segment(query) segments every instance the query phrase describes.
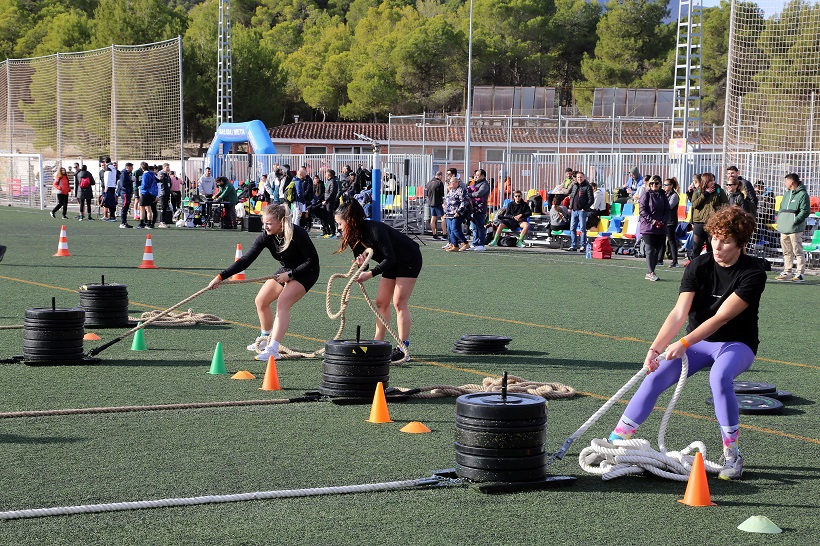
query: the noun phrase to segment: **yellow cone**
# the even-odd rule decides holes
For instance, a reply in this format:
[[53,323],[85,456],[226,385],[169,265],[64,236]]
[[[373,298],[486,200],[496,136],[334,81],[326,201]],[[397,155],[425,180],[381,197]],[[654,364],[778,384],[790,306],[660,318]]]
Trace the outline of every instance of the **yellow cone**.
[[428,433],[432,431],[422,423],[418,421],[414,421],[407,424],[407,425],[400,429],[401,432],[418,434],[421,433]]

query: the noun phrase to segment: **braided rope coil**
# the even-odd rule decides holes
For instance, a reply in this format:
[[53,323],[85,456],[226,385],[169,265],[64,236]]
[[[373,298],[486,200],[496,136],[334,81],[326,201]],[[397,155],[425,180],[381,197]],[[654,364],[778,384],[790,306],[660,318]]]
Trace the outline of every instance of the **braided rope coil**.
[[170,327],[177,326],[192,326],[200,324],[217,325],[225,324],[224,320],[214,314],[194,313],[192,309],[189,309],[185,312],[174,313],[174,312],[162,314],[163,312],[158,310],[154,311],[144,312],[140,315],[139,321],[145,321],[153,319],[152,324],[156,326],[166,326]]
[[[689,454],[697,450],[703,455],[705,471],[718,474],[722,466],[714,462],[707,460],[705,443],[698,441],[693,442],[681,451],[667,451],[665,441],[666,430],[670,419],[687,379],[688,373],[688,357],[684,354],[681,359],[681,371],[676,387],[662,418],[658,434],[659,450],[654,450],[648,440],[640,439],[616,440],[612,443],[604,439],[593,439],[590,445],[582,450],[579,455],[579,465],[585,472],[601,475],[604,481],[627,475],[639,475],[648,472],[660,477],[677,481],[688,481],[694,456]],[[573,435],[576,439],[602,416],[606,411],[647,374],[648,369],[645,365]],[[665,353],[658,356],[659,361],[665,359]]]
[[[502,392],[502,378],[496,378],[488,377],[483,380],[481,385],[475,384],[468,384],[460,386],[442,385],[433,385],[415,389],[413,394],[408,395],[412,398],[427,399],[457,396],[480,392]],[[576,390],[569,386],[553,382],[538,382],[525,380],[516,376],[508,375],[507,393],[524,393],[536,395],[549,399],[571,398],[576,395]],[[409,392],[409,389],[396,389],[400,392]]]

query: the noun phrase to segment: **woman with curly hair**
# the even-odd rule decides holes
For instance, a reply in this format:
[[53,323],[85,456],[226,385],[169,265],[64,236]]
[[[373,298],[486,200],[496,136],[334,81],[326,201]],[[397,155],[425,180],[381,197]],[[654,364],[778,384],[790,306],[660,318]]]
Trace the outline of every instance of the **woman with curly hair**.
[[[610,441],[630,438],[650,414],[661,393],[676,383],[681,373],[681,356],[687,354],[689,376],[703,369],[709,369],[709,379],[714,401],[714,408],[723,441],[723,466],[718,478],[729,480],[740,478],[743,470],[743,459],[738,450],[739,410],[733,387],[733,380],[752,366],[758,346],[758,312],[761,295],[765,287],[766,275],[756,258],[743,254],[743,249],[753,233],[755,222],[754,218],[737,206],[727,206],[715,212],[706,224],[706,230],[711,235],[713,251],[699,256],[685,269],[677,302],[658,332],[647,353],[644,363],[650,375],[644,380],[627,406],[620,420],[610,436]],[[678,340],[673,340],[688,319],[686,334]]]
[[[244,270],[253,263],[266,248],[281,265],[274,278],[266,281],[259,290],[255,302],[260,325],[260,336],[246,348],[250,351],[262,350],[256,355],[255,360],[267,361],[270,356],[280,359],[279,346],[289,326],[292,306],[305,296],[318,279],[320,270],[317,252],[306,230],[298,225],[293,225],[287,206],[280,204],[270,204],[263,209],[262,222],[263,231],[254,242],[247,253],[224,270],[209,283],[208,288],[215,289],[224,280]],[[275,319],[271,306],[276,301],[276,312]]]
[[[381,274],[376,300],[376,307],[384,318],[389,322],[391,300],[396,310],[398,333],[406,351],[410,343],[411,316],[409,301],[422,266],[422,256],[418,245],[406,235],[383,223],[375,221],[366,221],[362,206],[354,199],[340,205],[335,214],[335,220],[342,234],[340,246],[337,253],[349,248],[353,251],[355,257],[354,262],[360,267],[365,261],[364,251],[369,248],[373,250],[372,260],[379,262],[375,267],[358,275],[357,281],[361,283]],[[386,327],[377,319],[374,340],[384,340]],[[393,350],[391,361],[401,361],[404,357],[404,352],[399,346]]]

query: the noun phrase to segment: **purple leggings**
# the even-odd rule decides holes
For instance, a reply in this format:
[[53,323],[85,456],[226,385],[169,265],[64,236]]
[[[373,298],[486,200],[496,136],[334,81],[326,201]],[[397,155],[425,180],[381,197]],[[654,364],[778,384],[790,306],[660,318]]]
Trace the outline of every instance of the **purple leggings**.
[[[739,422],[739,413],[733,386],[733,379],[750,368],[755,356],[748,346],[739,342],[715,342],[701,341],[691,346],[686,352],[689,362],[688,377],[707,366],[712,365],[710,373],[710,385],[714,400],[715,416],[721,426],[737,426]],[[650,414],[661,393],[677,382],[681,372],[681,359],[670,361],[661,361],[659,368],[644,380],[622,414],[637,424],[642,424]]]

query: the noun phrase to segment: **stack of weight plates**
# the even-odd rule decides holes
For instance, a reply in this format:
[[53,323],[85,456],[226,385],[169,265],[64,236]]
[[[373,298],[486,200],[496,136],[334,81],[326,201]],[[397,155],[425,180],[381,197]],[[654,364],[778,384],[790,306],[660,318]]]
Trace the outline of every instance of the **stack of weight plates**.
[[378,382],[382,382],[385,390],[388,386],[392,347],[391,343],[374,340],[332,340],[326,342],[322,370],[321,394],[328,396],[363,398],[373,398]]
[[547,456],[545,450],[546,420],[546,401],[543,397],[522,393],[511,393],[504,396],[500,393],[469,393],[457,398],[456,405],[455,443],[456,457],[456,472],[458,476],[476,481],[509,482],[530,482],[546,478]]
[[[738,405],[739,413],[751,415],[766,415],[781,414],[784,409],[784,405],[782,401],[790,399],[792,395],[790,392],[778,389],[772,383],[743,381],[735,380],[733,385]],[[713,397],[708,397],[707,404],[714,405]]]
[[471,334],[473,335],[464,335],[455,342],[452,352],[462,354],[500,354],[507,351],[507,344],[513,339],[509,337],[490,335]]
[[106,328],[127,327],[132,325],[129,318],[128,311],[129,299],[126,285],[101,283],[99,284],[85,284],[79,287],[79,299],[80,307],[85,310],[85,326],[99,328]]
[[23,335],[23,346],[25,363],[29,365],[59,365],[83,363],[84,358],[83,343],[85,313],[83,309],[75,308],[62,309],[56,308],[35,308],[26,310]]

